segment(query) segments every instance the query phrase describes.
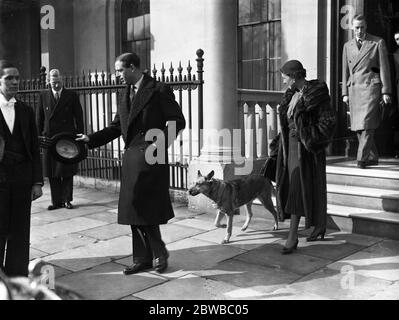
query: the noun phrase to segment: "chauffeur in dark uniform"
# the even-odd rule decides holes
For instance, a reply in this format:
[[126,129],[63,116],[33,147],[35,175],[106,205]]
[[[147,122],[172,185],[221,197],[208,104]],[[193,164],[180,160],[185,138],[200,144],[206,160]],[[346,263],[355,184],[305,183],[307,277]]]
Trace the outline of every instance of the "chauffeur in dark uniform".
[[[76,93],[69,89],[63,88],[61,75],[59,70],[54,69],[49,72],[50,89],[41,93],[38,106],[36,110],[36,121],[39,134],[45,137],[50,138],[57,134],[66,132],[76,134],[82,132],[84,129],[82,108],[78,97]],[[49,177],[52,204],[47,209],[52,210],[64,207],[71,210],[73,207],[71,203],[73,197],[73,177],[77,172],[78,168],[78,164],[65,164],[55,160],[48,149],[43,149],[43,166],[44,176]]]
[[18,69],[6,60],[0,60],[0,269],[3,269],[8,276],[26,276],[28,272],[30,232],[30,218],[31,202],[42,195],[43,180],[40,159],[40,153],[34,113],[32,108],[15,98],[19,84],[19,74]]
[[[122,135],[125,142],[125,149],[122,165],[122,174],[118,210],[118,224],[131,225],[133,244],[133,264],[124,270],[125,275],[136,273],[150,268],[154,265],[156,271],[160,273],[167,269],[168,252],[162,240],[159,225],[167,223],[174,215],[169,194],[169,170],[167,162],[167,146],[173,143],[173,139],[165,139],[174,122],[176,129],[175,135],[185,128],[185,120],[180,107],[176,101],[172,90],[165,84],[159,82],[142,72],[139,57],[134,53],[125,53],[117,58],[115,64],[116,74],[127,87],[121,94],[116,116],[109,126],[89,136],[83,135],[77,139],[87,142],[90,149],[105,144]],[[164,161],[152,164],[146,158],[146,153],[151,150],[158,150],[157,158],[162,157]],[[162,132],[158,139],[148,142],[145,138],[147,132],[154,129]]]

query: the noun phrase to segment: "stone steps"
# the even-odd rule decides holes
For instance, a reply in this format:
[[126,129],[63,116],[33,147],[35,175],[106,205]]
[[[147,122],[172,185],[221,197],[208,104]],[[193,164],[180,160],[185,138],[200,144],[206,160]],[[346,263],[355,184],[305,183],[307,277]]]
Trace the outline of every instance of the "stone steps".
[[337,229],[348,232],[373,236],[376,237],[381,237],[399,240],[399,214],[391,212],[376,210],[359,208],[328,204],[328,218],[327,227],[333,229]]
[[390,170],[372,169],[374,167],[370,167],[370,169],[361,169],[353,167],[327,166],[327,183],[332,184],[337,184],[351,186],[355,186],[373,188],[378,188],[395,190],[399,190],[399,164],[397,171]]
[[399,161],[396,159],[381,159],[379,166],[372,166],[365,169],[360,169],[356,167],[356,161],[345,161],[328,165],[326,169],[327,173],[328,226],[328,227],[356,233],[374,236],[385,237],[393,239],[399,239]]
[[399,213],[399,190],[383,189],[352,186],[336,184],[327,184],[327,197],[328,203],[338,205],[386,211],[396,212]]
[[350,161],[344,160],[340,162],[331,161],[327,166],[327,186],[328,216],[328,228],[337,229],[349,232],[379,237],[384,237],[399,240],[399,160],[395,159],[382,159],[379,166],[368,167],[367,169],[360,169],[356,167],[356,161]]

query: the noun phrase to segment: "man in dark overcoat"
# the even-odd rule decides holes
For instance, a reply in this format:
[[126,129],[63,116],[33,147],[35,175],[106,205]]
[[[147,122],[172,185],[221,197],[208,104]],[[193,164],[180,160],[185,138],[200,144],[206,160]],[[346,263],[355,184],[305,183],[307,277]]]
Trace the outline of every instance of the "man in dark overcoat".
[[[39,102],[36,111],[36,120],[39,133],[43,137],[51,138],[55,135],[63,132],[75,134],[83,132],[84,128],[83,119],[83,112],[78,96],[74,91],[64,88],[62,84],[62,78],[59,70],[53,69],[49,74],[50,89],[40,94]],[[73,191],[73,177],[77,172],[78,168],[78,164],[66,164],[55,160],[48,149],[43,148],[43,166],[44,176],[48,177],[51,191],[51,198],[52,204],[48,206],[48,210],[52,210],[64,207],[68,209],[72,209]]]
[[[116,74],[126,86],[120,97],[115,117],[109,126],[88,136],[82,135],[76,139],[88,142],[89,148],[97,147],[105,144],[122,135],[125,145],[122,166],[122,174],[118,210],[118,224],[131,225],[133,244],[133,264],[124,270],[124,274],[131,274],[151,268],[154,262],[155,271],[162,273],[167,267],[168,253],[162,240],[159,225],[167,223],[174,215],[169,194],[169,170],[167,158],[167,149],[173,142],[176,136],[185,126],[185,120],[180,107],[176,101],[173,92],[168,85],[159,82],[142,72],[139,57],[134,53],[125,53],[117,58],[115,64]],[[155,138],[150,140],[147,135],[153,136],[156,132]],[[154,155],[160,161],[152,162]],[[167,133],[172,132],[172,137]]]
[[378,151],[374,141],[375,130],[380,126],[381,120],[381,103],[388,104],[391,102],[391,81],[387,48],[384,40],[380,38],[367,33],[367,26],[364,16],[358,15],[353,18],[353,28],[355,37],[344,45],[343,52],[342,91],[343,101],[349,106],[350,112],[351,130],[357,133],[359,144],[357,155],[357,163],[358,167],[363,169],[367,166],[372,165],[378,165]]
[[42,195],[43,180],[40,159],[40,152],[34,112],[32,108],[15,98],[19,84],[19,73],[17,68],[6,60],[0,60],[0,268],[9,276],[27,276],[28,272],[30,236],[30,220],[31,202]]

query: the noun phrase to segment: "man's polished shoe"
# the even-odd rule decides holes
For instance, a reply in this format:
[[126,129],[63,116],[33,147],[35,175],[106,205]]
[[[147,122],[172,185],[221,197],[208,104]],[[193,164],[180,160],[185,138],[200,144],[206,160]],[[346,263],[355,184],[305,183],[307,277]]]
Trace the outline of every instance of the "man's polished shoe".
[[377,160],[368,160],[366,163],[367,166],[375,166],[379,165],[379,161]]
[[166,252],[166,255],[159,257],[154,260],[154,265],[155,271],[159,273],[163,273],[167,268],[168,266],[168,262],[169,254],[170,253]]
[[357,163],[357,167],[363,169],[367,168],[366,167],[366,162],[364,161],[358,161]]
[[134,264],[130,266],[125,268],[123,271],[124,274],[127,275],[135,274],[136,273],[147,270],[152,268],[152,263],[150,262],[146,262],[148,263],[134,263]]
[[54,210],[59,209],[64,207],[66,206],[62,203],[60,204],[55,204],[49,205],[47,209],[51,211],[52,210]]
[[66,202],[65,204],[65,208],[69,209],[73,209],[74,208],[72,204],[70,202]]

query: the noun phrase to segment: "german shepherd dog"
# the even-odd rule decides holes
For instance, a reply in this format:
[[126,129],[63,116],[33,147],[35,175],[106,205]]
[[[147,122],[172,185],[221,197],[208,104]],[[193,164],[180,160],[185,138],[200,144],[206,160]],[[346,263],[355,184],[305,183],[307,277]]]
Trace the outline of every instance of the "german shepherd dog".
[[[234,214],[239,214],[238,209],[242,206],[246,205],[246,221],[240,230],[244,231],[247,229],[253,215],[252,210],[252,204],[254,199],[258,198],[266,209],[273,215],[275,222],[273,230],[278,230],[278,223],[277,214],[271,198],[273,189],[273,185],[269,179],[261,175],[250,175],[243,178],[229,181],[224,181],[213,178],[215,171],[211,171],[207,176],[202,176],[200,171],[198,171],[198,177],[195,185],[189,189],[189,195],[194,196],[199,194],[203,194],[215,202],[218,212],[215,221],[215,226],[221,228],[227,227],[225,239],[221,242],[224,244],[229,243],[232,231],[233,218]],[[225,214],[227,218],[227,226],[220,223]]]

